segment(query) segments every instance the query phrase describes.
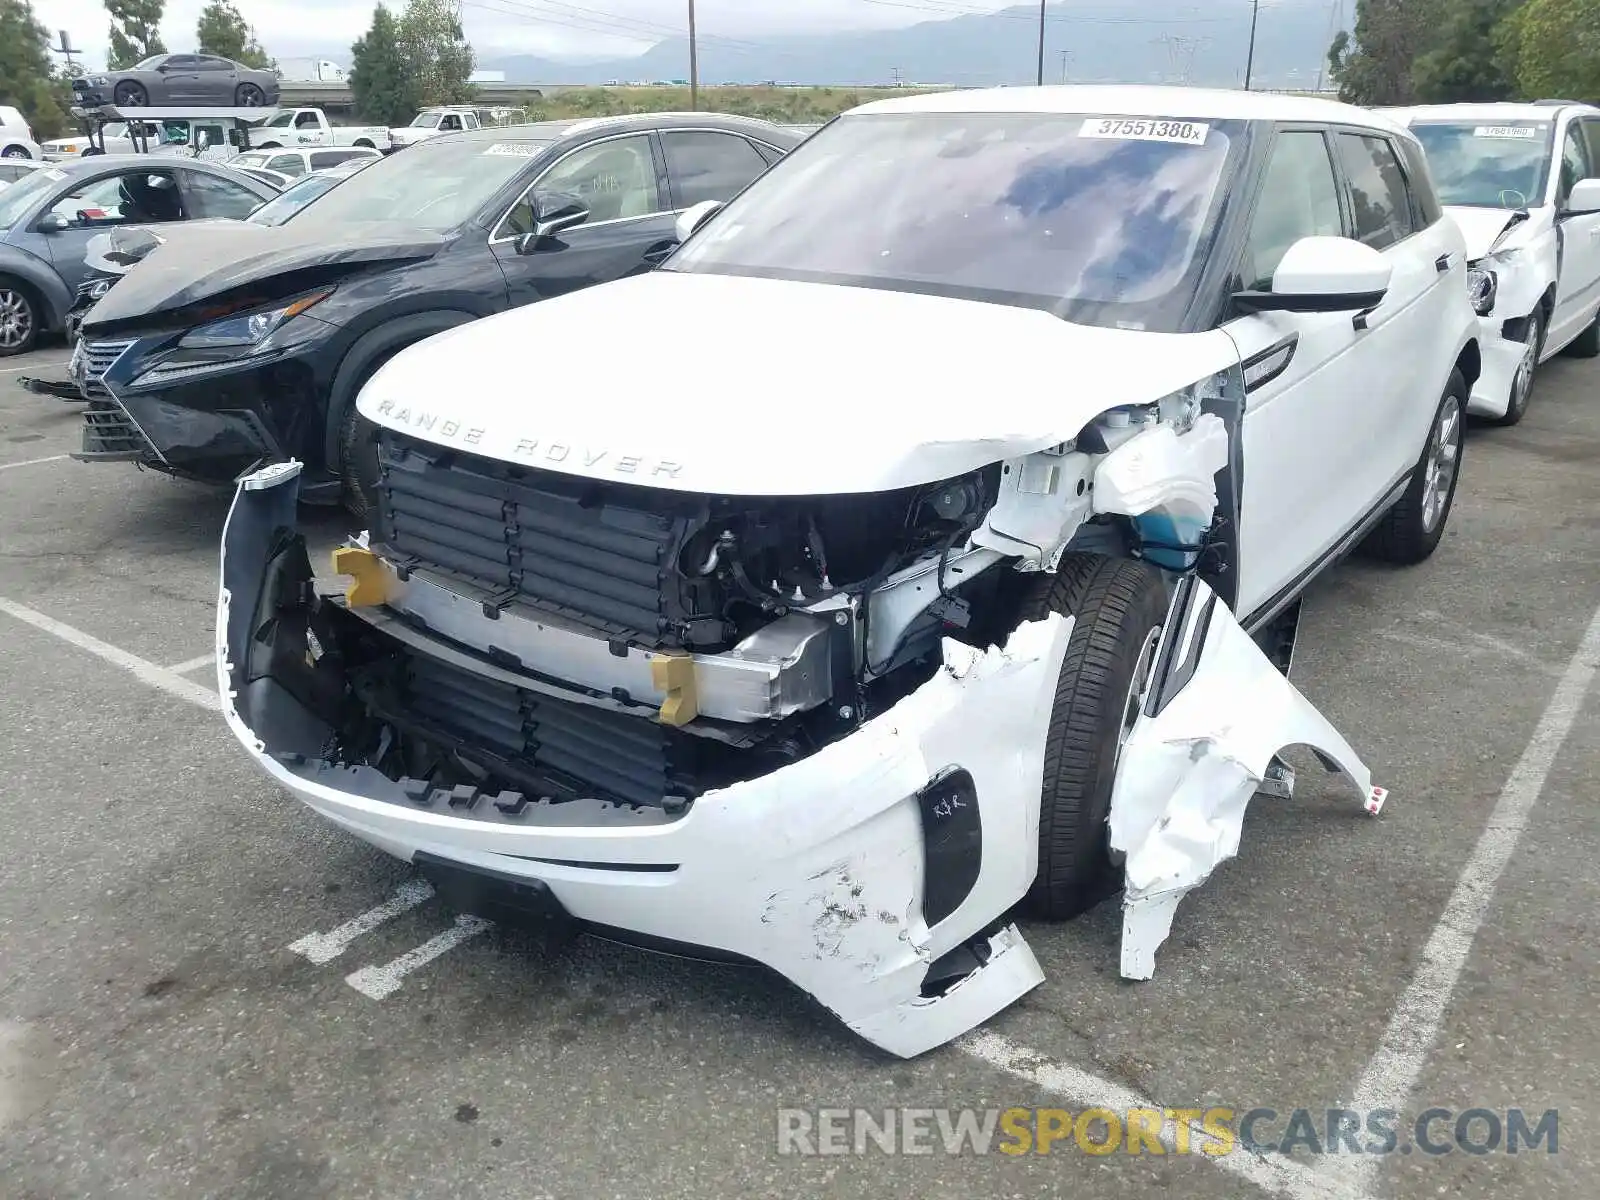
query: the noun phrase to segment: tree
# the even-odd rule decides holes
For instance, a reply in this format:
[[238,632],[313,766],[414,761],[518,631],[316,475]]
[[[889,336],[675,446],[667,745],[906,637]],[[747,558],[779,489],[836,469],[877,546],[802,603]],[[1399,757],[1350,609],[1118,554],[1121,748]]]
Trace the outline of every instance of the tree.
[[1509,99],[1516,93],[1515,60],[1506,51],[1500,29],[1518,10],[1523,0],[1453,0],[1445,12],[1431,49],[1418,60],[1411,76],[1418,101],[1425,103],[1487,102]]
[[1330,68],[1343,100],[1370,106],[1406,105],[1415,101],[1413,74],[1417,60],[1431,48],[1439,26],[1438,15],[1450,4],[1462,0],[1357,0],[1354,30],[1340,33],[1330,50]]
[[272,61],[257,42],[253,29],[230,0],[213,0],[201,10],[196,29],[199,52],[227,58],[251,67],[264,69],[272,65]]
[[460,103],[472,99],[473,89],[468,80],[475,66],[475,53],[465,38],[456,4],[451,0],[409,0],[399,24],[400,51],[424,104]]
[[37,19],[30,0],[0,0],[0,95],[22,112],[37,138],[57,137],[67,126],[67,116],[56,85],[49,47],[49,33]]
[[381,2],[375,9],[372,24],[367,33],[352,46],[352,63],[349,82],[356,109],[366,118],[390,125],[401,125],[409,121],[420,104],[420,90],[401,49],[399,22]]
[[108,68],[112,70],[125,69],[150,56],[166,53],[166,48],[160,37],[159,27],[164,13],[164,0],[105,0],[105,6],[112,18],[109,35]]
[[1600,0],[1527,0],[1508,27],[1504,40],[1513,55],[1515,77],[1520,90],[1527,95],[1600,101]]

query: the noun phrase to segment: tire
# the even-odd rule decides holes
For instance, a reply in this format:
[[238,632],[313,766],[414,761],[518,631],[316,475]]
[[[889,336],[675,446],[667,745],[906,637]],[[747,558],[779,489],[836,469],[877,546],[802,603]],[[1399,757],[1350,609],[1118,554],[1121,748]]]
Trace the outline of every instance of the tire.
[[39,303],[31,289],[12,278],[0,275],[0,358],[23,354],[31,350],[37,341],[42,321]]
[[5,148],[3,152],[0,152],[0,157],[11,159],[31,159],[31,155],[25,147],[18,145],[13,145]]
[[1032,914],[1061,921],[1081,914],[1113,891],[1107,826],[1118,755],[1130,722],[1127,710],[1147,681],[1159,632],[1167,616],[1169,600],[1162,576],[1144,563],[1092,554],[1067,554],[1055,574],[1036,582],[1022,604],[1022,621],[1042,619],[1055,612],[1077,618],[1057,682],[1046,740],[1040,819],[1038,872],[1025,902]]
[[377,149],[372,141],[362,138],[353,143],[353,148],[360,148]]
[[148,94],[143,85],[133,81],[124,81],[116,85],[113,95],[114,104],[118,107],[142,107],[148,105]]
[[1597,313],[1596,318],[1584,331],[1565,348],[1564,353],[1571,357],[1583,359],[1595,358],[1600,355],[1600,313]]
[[[1431,557],[1443,535],[1459,480],[1464,436],[1464,422],[1468,388],[1459,369],[1453,369],[1435,412],[1425,444],[1404,494],[1362,543],[1361,551],[1369,557],[1400,565],[1415,565]],[[1453,446],[1453,456],[1438,455],[1441,440]],[[1441,483],[1435,473],[1443,474],[1447,469],[1449,478]]]
[[369,526],[377,511],[377,490],[379,471],[377,446],[378,427],[360,415],[353,401],[341,427],[339,439],[339,473],[342,484],[342,503],[348,513]]
[[237,107],[260,107],[266,105],[265,95],[261,88],[254,84],[240,84],[236,89],[235,100]]
[[1530,348],[1513,381],[1507,411],[1503,416],[1494,419],[1494,424],[1504,427],[1516,426],[1525,416],[1531,396],[1547,331],[1545,314],[1542,305],[1535,308],[1527,319],[1528,324],[1523,341]]

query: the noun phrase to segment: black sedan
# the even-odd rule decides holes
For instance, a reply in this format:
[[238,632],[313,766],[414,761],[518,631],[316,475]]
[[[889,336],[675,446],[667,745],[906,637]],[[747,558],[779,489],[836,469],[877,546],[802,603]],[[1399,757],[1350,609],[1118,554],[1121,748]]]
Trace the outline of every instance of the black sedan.
[[[729,200],[801,139],[778,125],[746,118],[698,114],[657,114],[535,124],[439,136],[367,166],[275,228],[252,224],[200,228],[156,250],[109,291],[84,319],[80,384],[92,399],[79,458],[131,460],[176,476],[226,483],[257,463],[295,458],[306,464],[306,500],[343,503],[364,518],[377,468],[375,430],[358,416],[353,400],[365,381],[390,357],[410,344],[499,311],[652,269],[677,247],[676,216],[700,202]],[[560,353],[558,347],[531,347],[530,381],[540,354]],[[639,352],[633,339],[619,331],[619,353]],[[543,397],[548,403],[582,402],[577,397]]]
[[127,108],[156,104],[225,107],[256,107],[276,105],[279,99],[280,83],[274,71],[254,69],[219,56],[200,54],[160,54],[143,60],[127,70],[92,74],[72,79],[74,103],[86,107],[109,105]]

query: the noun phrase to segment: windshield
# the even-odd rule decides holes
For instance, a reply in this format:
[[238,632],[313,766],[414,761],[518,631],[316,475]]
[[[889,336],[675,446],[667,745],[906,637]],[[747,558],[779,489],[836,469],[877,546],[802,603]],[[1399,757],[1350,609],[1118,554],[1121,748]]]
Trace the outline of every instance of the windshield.
[[138,62],[130,70],[137,71],[151,70],[164,61],[167,56],[165,53],[147,58]]
[[51,192],[64,177],[60,172],[48,168],[35,171],[18,181],[0,196],[0,230],[7,230],[23,218],[35,203]]
[[409,125],[414,128],[433,128],[437,126],[443,114],[435,112],[431,113],[425,112],[417,115]]
[[1422,144],[1442,202],[1447,205],[1509,209],[1543,206],[1551,154],[1552,123],[1521,121],[1498,124],[1475,122],[1418,122],[1410,127]]
[[1009,114],[877,114],[843,118],[794,149],[668,262],[666,270],[748,275],[885,288],[1037,307],[1082,323],[1173,330],[1181,325],[1215,231],[1233,140],[1243,123],[1013,113]]
[[264,167],[269,159],[280,151],[273,151],[248,151],[236,155],[229,161],[229,165],[239,168],[248,167]]
[[377,158],[307,211],[307,218],[331,223],[392,220],[435,231],[451,230],[473,217],[498,191],[528,167],[530,161],[544,150],[549,142],[487,143],[446,138],[429,140],[399,155]]
[[277,114],[264,123],[264,128],[287,128],[292,124],[297,114],[292,110]]
[[343,176],[308,175],[296,182],[277,196],[267,201],[252,212],[246,220],[260,225],[275,226],[281,225],[343,180]]

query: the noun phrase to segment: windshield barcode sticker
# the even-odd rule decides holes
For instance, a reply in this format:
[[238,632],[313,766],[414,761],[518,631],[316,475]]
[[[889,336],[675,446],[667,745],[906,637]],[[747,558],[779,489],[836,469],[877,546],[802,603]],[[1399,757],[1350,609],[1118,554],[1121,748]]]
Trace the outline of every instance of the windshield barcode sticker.
[[1536,138],[1539,134],[1538,128],[1527,126],[1520,127],[1514,126],[1486,126],[1474,128],[1474,136],[1480,138],[1502,138],[1525,139]]
[[487,155],[500,156],[535,157],[543,147],[533,143],[496,143],[488,147],[483,153]]
[[1092,118],[1085,121],[1080,132],[1081,137],[1115,140],[1143,140],[1195,145],[1205,144],[1210,126],[1205,123],[1164,119],[1108,119]]

